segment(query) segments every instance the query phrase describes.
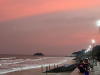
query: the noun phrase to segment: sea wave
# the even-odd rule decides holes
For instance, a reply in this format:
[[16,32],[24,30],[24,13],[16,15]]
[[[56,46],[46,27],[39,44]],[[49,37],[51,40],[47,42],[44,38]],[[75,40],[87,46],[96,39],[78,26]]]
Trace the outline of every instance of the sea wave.
[[53,64],[58,65],[62,63],[67,62],[67,59],[69,58],[63,57],[40,57],[42,58],[34,59],[18,59],[12,60],[14,59],[10,60],[0,61],[0,68],[3,68],[1,69],[0,70],[0,74],[3,74],[11,72],[24,70],[36,68],[41,68],[39,67],[44,66],[45,67],[50,65],[51,66],[55,65]]

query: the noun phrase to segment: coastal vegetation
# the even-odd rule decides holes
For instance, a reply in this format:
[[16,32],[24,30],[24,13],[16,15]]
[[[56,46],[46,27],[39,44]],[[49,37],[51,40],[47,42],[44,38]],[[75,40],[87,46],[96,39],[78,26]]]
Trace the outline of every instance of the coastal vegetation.
[[35,56],[44,56],[44,54],[37,52],[39,53],[32,54]]

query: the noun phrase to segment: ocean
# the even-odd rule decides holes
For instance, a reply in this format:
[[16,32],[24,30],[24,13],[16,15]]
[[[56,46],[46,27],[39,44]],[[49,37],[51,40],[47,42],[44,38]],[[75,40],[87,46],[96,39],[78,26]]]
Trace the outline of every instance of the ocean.
[[3,55],[4,54],[0,55],[0,75],[6,74],[12,72],[25,70],[34,69],[41,68],[41,66],[45,67],[51,65],[49,66],[54,66],[54,64],[57,65],[59,65],[63,63],[67,63],[69,59],[70,60],[74,59],[72,58],[74,57],[62,57],[56,56],[58,57],[54,56],[39,56],[25,55],[5,55],[7,54]]

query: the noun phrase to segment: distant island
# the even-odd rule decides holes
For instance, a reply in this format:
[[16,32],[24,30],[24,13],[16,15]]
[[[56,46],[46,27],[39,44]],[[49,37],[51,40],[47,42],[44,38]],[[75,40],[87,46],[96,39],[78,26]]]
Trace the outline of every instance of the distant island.
[[33,56],[45,56],[43,54],[38,52],[38,53],[33,54]]

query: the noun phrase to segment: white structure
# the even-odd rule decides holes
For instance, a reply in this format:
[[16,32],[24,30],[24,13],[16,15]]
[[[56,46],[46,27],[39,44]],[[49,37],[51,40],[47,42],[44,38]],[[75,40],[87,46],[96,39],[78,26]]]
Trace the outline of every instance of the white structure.
[[76,57],[76,54],[73,54],[70,56],[75,57]]

